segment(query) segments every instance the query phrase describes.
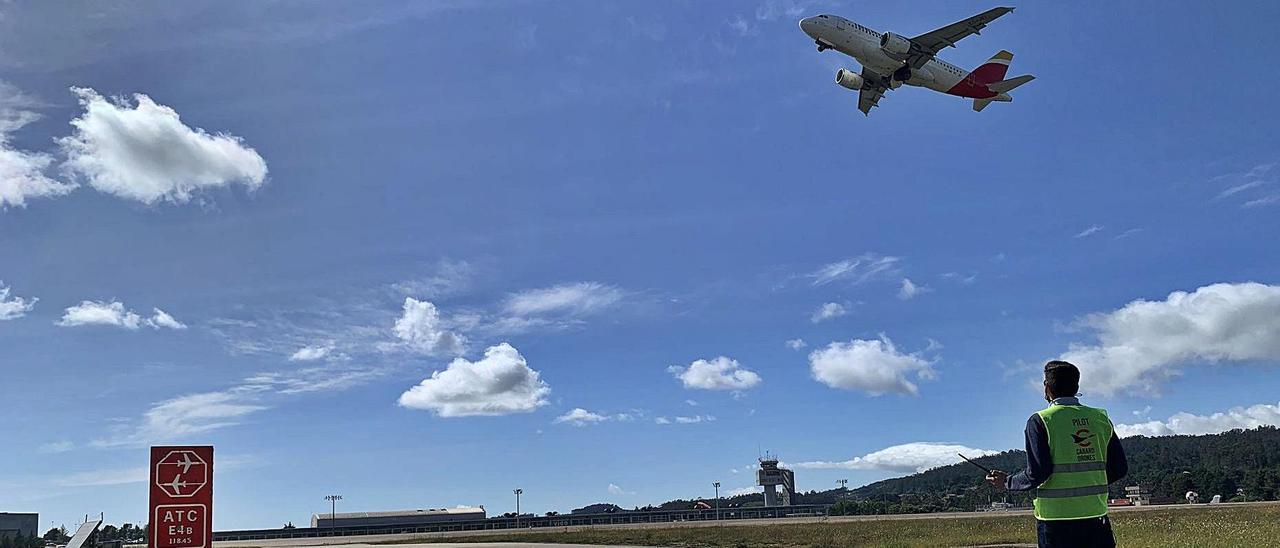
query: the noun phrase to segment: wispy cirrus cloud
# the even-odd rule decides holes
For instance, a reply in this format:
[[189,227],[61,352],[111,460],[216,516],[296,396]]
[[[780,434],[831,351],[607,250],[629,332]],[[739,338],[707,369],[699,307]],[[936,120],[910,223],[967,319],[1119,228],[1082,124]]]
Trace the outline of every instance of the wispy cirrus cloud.
[[819,286],[839,282],[858,284],[882,277],[894,277],[899,271],[901,258],[892,256],[887,256],[874,253],[867,253],[860,256],[846,259],[824,265],[806,276],[812,279],[812,286]]
[[1104,226],[1095,224],[1079,232],[1072,237],[1079,239],[1085,238],[1094,235],[1106,229]]

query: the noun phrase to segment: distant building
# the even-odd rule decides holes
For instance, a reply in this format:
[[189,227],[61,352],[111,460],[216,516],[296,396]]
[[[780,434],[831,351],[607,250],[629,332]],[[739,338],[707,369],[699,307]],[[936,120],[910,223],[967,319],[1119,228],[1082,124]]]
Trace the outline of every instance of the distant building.
[[[758,460],[760,467],[757,471],[757,484],[764,487],[764,501],[766,507],[795,505],[796,497],[794,474],[791,470],[779,467],[779,462],[777,458],[772,456],[767,456]],[[782,489],[780,495],[776,489],[781,485]]]
[[41,534],[38,530],[39,526],[39,518],[37,513],[14,513],[0,512],[0,537],[23,536],[35,536]]
[[1139,485],[1125,487],[1126,497],[1134,506],[1143,506],[1152,504],[1150,491],[1145,490]]
[[425,509],[396,511],[372,512],[317,513],[312,515],[311,526],[317,528],[359,526],[400,526],[436,523],[440,522],[485,519],[486,513],[483,507],[461,507],[456,508]]

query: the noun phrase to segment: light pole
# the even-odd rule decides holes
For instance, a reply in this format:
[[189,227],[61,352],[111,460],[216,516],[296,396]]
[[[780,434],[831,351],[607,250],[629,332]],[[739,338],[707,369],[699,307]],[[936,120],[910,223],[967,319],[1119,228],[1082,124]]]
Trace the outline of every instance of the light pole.
[[523,493],[523,490],[520,488],[515,488],[513,492],[516,497],[516,513],[515,524],[516,528],[519,528],[520,510],[520,497]]
[[718,490],[721,484],[722,483],[718,482],[713,482],[713,487],[715,488],[716,506],[716,520],[719,521],[720,519],[720,498],[718,494]]
[[324,496],[325,500],[332,502],[331,503],[331,527],[336,526],[335,519],[336,521],[336,502],[343,499],[342,495],[338,494],[332,494]]

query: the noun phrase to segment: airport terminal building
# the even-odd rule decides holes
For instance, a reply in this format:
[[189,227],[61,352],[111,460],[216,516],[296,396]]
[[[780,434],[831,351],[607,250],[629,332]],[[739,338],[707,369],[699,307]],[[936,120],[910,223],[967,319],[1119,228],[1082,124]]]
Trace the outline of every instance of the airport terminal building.
[[311,524],[313,528],[367,526],[408,526],[457,521],[482,520],[486,518],[486,510],[482,507],[461,507],[457,508],[426,509],[379,512],[322,513],[313,514]]
[[25,536],[36,536],[40,534],[38,530],[39,526],[39,518],[37,513],[16,513],[0,512],[0,537]]

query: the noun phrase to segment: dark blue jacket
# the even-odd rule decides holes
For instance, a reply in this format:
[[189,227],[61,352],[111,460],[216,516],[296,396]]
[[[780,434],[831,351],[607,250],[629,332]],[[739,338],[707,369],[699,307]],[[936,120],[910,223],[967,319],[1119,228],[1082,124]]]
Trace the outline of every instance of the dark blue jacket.
[[[1006,488],[1011,491],[1026,491],[1034,489],[1047,480],[1053,471],[1053,463],[1046,428],[1039,414],[1032,414],[1025,426],[1025,440],[1028,463],[1025,470],[1009,476],[1006,481]],[[1114,433],[1109,441],[1106,456],[1107,474],[1108,484],[1113,483],[1123,478],[1128,472],[1127,461],[1119,439]],[[1057,398],[1054,402],[1063,405],[1075,405],[1079,403],[1077,398]]]

